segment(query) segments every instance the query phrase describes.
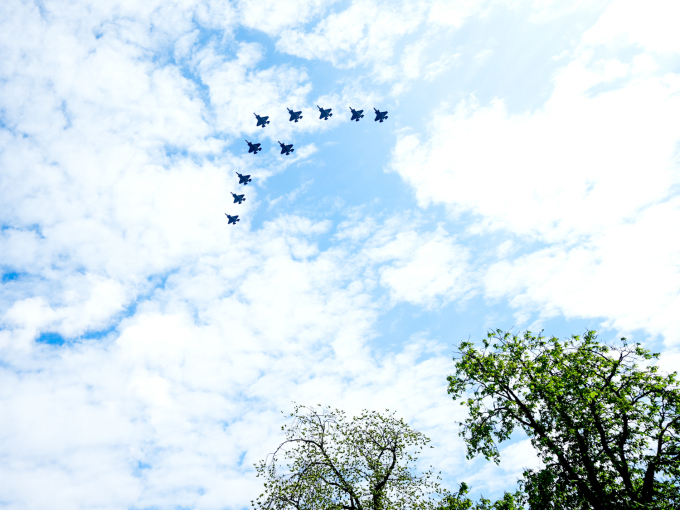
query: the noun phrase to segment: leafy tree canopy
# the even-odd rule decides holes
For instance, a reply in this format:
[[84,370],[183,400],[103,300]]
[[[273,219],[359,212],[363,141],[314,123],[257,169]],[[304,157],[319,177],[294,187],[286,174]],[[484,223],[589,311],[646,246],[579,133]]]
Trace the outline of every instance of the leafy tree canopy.
[[455,361],[456,372],[448,378],[448,392],[469,408],[469,416],[462,425],[460,434],[467,443],[468,459],[480,454],[499,463],[497,443],[508,439],[517,425],[526,432],[545,467],[539,471],[526,470],[521,484],[531,509],[667,509],[680,507],[680,416],[679,412],[680,394],[675,373],[663,375],[652,362],[660,356],[622,339],[620,346],[608,346],[598,342],[594,331],[562,341],[554,337],[548,338],[528,332],[518,335],[496,330],[485,339],[482,351],[469,342],[461,343]]
[[264,477],[265,492],[252,504],[256,510],[423,510],[432,509],[445,493],[432,469],[420,474],[415,469],[417,455],[430,441],[423,434],[412,429],[401,419],[396,418],[394,413],[385,415],[372,411],[363,411],[360,416],[348,418],[343,411],[328,408],[297,406],[290,416],[293,420],[291,426],[282,426],[287,438],[267,459],[256,464],[258,475]]
[[505,492],[503,497],[494,502],[482,496],[476,504],[466,496],[469,492],[468,485],[464,482],[460,484],[459,492],[446,495],[443,499],[439,510],[521,510],[525,508],[526,496],[520,491],[513,493]]

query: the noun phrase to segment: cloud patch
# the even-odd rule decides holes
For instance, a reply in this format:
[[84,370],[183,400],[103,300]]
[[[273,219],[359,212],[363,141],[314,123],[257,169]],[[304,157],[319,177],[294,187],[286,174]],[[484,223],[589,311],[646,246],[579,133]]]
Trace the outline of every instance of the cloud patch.
[[404,132],[395,147],[391,166],[414,190],[420,207],[444,203],[454,219],[468,213],[474,220],[468,227],[470,233],[503,233],[529,247],[534,243],[547,246],[513,259],[490,263],[485,281],[487,297],[508,297],[513,306],[549,317],[560,314],[570,317],[606,317],[605,326],[626,330],[639,329],[663,336],[669,344],[677,344],[678,319],[670,312],[678,303],[680,245],[672,234],[680,219],[677,191],[680,180],[680,169],[677,149],[680,138],[680,77],[668,69],[662,58],[647,54],[595,57],[598,45],[614,36],[606,30],[608,13],[586,34],[574,60],[556,74],[554,92],[541,110],[509,115],[501,98],[484,106],[471,97],[450,108],[444,104],[431,122],[427,136]]

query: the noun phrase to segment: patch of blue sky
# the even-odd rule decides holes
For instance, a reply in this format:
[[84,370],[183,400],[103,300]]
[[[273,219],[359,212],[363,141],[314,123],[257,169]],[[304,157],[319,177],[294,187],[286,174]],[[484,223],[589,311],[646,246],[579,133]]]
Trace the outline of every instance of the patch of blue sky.
[[[244,451],[240,454],[238,462],[238,467],[243,467],[243,462],[246,456],[247,452],[245,451]],[[248,467],[250,467],[249,465]]]
[[[545,336],[555,336],[563,339],[575,335],[581,335],[587,330],[597,330],[606,341],[616,340],[616,330],[604,326],[605,318],[592,317],[584,318],[569,318],[558,314],[551,317],[544,317],[539,311],[529,312],[522,311],[521,318],[517,316],[518,310],[508,305],[505,299],[491,302],[480,293],[461,301],[454,301],[429,310],[419,305],[401,302],[383,310],[374,326],[375,336],[370,343],[377,353],[394,353],[402,351],[407,344],[422,339],[435,341],[448,346],[447,356],[453,356],[456,346],[462,341],[470,341],[480,344],[489,331],[500,329],[504,331],[521,332],[529,327],[534,334],[543,330]],[[648,334],[640,331],[631,335],[647,344]]]
[[52,346],[63,348],[74,348],[79,344],[86,341],[101,341],[107,339],[115,339],[118,326],[124,318],[133,316],[137,306],[130,306],[123,312],[110,319],[108,322],[110,325],[104,328],[100,329],[91,330],[79,335],[71,337],[66,337],[59,333],[52,331],[46,331],[41,333],[35,340],[36,343],[46,344]]
[[115,317],[111,325],[103,329],[94,330],[88,331],[79,337],[78,341],[93,340],[101,340],[107,338],[109,338],[117,333],[118,326],[123,319],[129,317],[133,316],[136,310],[136,304],[126,307],[126,309]]
[[178,160],[182,160],[186,159],[189,155],[188,151],[183,147],[174,146],[168,145],[164,145],[164,151],[167,158],[171,160],[168,164],[168,166],[173,164]]
[[[353,208],[362,207],[366,215],[391,214],[416,207],[416,203],[412,194],[397,175],[385,172],[394,138],[393,130],[386,124],[368,123],[364,119],[359,123],[343,123],[333,130],[324,133],[301,136],[295,140],[298,147],[314,142],[319,151],[306,160],[292,165],[284,171],[269,178],[262,184],[260,194],[261,202],[253,217],[253,228],[259,228],[263,222],[282,213],[307,215],[313,218],[333,219],[337,222],[344,220],[343,213]],[[271,200],[284,197],[270,208],[264,201],[265,196]],[[312,112],[312,119],[302,121],[313,122],[325,122]],[[276,158],[287,158],[277,153]],[[296,190],[300,191],[291,196]]]
[[11,271],[13,272],[8,272],[3,274],[2,277],[2,283],[6,283],[6,282],[18,280],[22,275],[22,273]]
[[43,234],[41,224],[35,224],[23,225],[19,227],[5,223],[0,226],[0,232],[4,232],[9,230],[32,231],[38,235],[41,239],[45,239]]
[[506,309],[503,311],[485,306],[481,296],[476,296],[462,302],[453,302],[432,310],[425,309],[421,306],[402,302],[398,304],[381,314],[376,324],[376,328],[380,335],[375,341],[381,348],[394,352],[402,350],[405,345],[422,335],[424,338],[437,341],[447,345],[452,346],[463,340],[477,338],[486,331],[484,326],[488,323],[487,316],[492,312],[501,325],[510,323],[511,311]]
[[63,129],[68,129],[72,127],[72,122],[73,116],[69,109],[68,110],[68,105],[66,101],[64,99],[61,103],[60,107],[60,111],[61,111],[64,117],[65,123],[63,127]]
[[61,334],[56,332],[43,332],[36,338],[36,342],[56,346],[60,346],[65,344],[66,340]]
[[152,465],[141,461],[138,461],[136,465],[132,471],[132,476],[136,477],[138,478],[143,476],[145,470],[148,470],[152,468]]
[[177,273],[180,269],[175,269],[162,273],[154,274],[147,277],[147,281],[149,282],[150,286],[148,290],[144,293],[139,295],[138,298],[141,299],[149,298],[157,289],[164,289],[166,285],[168,280],[172,275]]

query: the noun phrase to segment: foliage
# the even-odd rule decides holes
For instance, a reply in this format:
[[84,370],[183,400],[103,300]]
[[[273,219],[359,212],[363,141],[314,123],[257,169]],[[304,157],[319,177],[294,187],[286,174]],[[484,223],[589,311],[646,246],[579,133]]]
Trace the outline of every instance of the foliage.
[[493,502],[481,496],[479,503],[474,504],[466,495],[470,492],[467,484],[462,482],[457,493],[447,495],[443,498],[440,510],[519,510],[523,509],[526,498],[522,492],[518,491],[514,493],[505,493],[502,499]]
[[539,471],[526,470],[521,485],[532,509],[667,509],[680,507],[679,392],[675,373],[663,376],[651,362],[659,357],[635,344],[629,346],[624,337],[620,346],[608,346],[598,342],[594,330],[565,341],[530,334],[516,335],[497,331],[489,333],[480,352],[469,342],[460,343],[455,374],[448,377],[449,393],[469,408],[469,416],[462,425],[461,435],[467,443],[468,458],[480,454],[499,463],[497,443],[508,439],[517,425],[527,433],[545,467]]
[[421,433],[413,430],[401,419],[397,419],[393,414],[385,415],[372,411],[363,411],[360,416],[348,419],[343,411],[297,406],[290,416],[293,420],[292,425],[282,427],[287,439],[266,459],[256,464],[258,475],[264,477],[265,492],[252,504],[256,510],[407,510],[434,510],[436,504],[445,494],[431,468],[420,475],[415,474],[416,456],[430,440]]

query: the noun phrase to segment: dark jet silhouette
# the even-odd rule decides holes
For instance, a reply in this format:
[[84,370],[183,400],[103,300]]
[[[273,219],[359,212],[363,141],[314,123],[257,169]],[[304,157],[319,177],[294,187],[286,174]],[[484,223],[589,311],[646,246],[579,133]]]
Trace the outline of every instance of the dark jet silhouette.
[[300,114],[302,113],[301,111],[295,112],[292,110],[288,108],[288,111],[290,115],[289,121],[293,121],[298,122],[298,120],[303,118],[304,117]]
[[236,203],[241,204],[243,200],[244,202],[246,199],[244,194],[238,195],[231,192],[231,193],[234,198],[234,203]]
[[334,114],[330,113],[332,109],[331,108],[327,109],[324,109],[317,105],[317,107],[320,111],[320,115],[319,119],[329,120],[328,119],[329,117],[333,115]]
[[228,218],[228,224],[235,224],[240,221],[240,220],[237,215],[232,216],[225,213],[225,214]]
[[387,111],[381,112],[375,108],[374,107],[375,114],[376,112],[376,117],[374,120],[374,121],[378,121],[381,123],[388,118],[387,115],[388,112]]
[[289,152],[294,152],[293,145],[294,144],[290,144],[288,145],[284,144],[279,141],[278,143],[280,144],[281,148],[281,154],[289,155],[291,153]]
[[247,140],[245,140],[247,143],[249,147],[249,153],[253,153],[257,154],[257,152],[262,150],[261,145],[260,143],[252,143]]
[[264,129],[265,125],[270,123],[271,122],[267,119],[270,117],[266,116],[260,116],[255,113],[254,114],[257,119],[257,127],[261,126]]
[[363,112],[363,110],[355,110],[351,107],[349,107],[352,113],[352,116],[351,121],[355,121],[357,122],[362,118],[364,117]]
[[381,111],[374,108],[373,107],[373,111],[375,111],[375,119],[372,120],[377,121],[383,122],[382,121],[386,119],[387,119],[387,112],[381,112]]
[[236,173],[239,177],[239,184],[242,184],[247,185],[249,181],[250,183],[252,180],[250,175],[243,175],[237,172]]

